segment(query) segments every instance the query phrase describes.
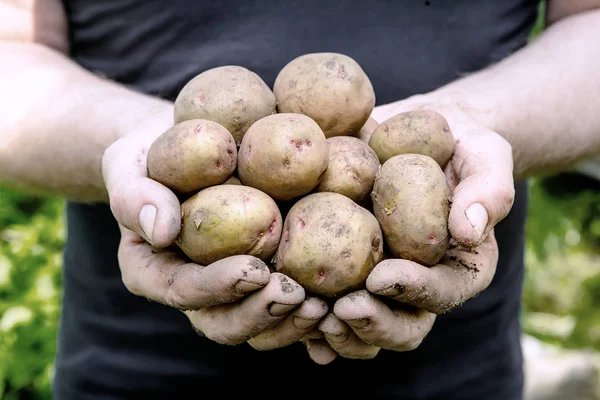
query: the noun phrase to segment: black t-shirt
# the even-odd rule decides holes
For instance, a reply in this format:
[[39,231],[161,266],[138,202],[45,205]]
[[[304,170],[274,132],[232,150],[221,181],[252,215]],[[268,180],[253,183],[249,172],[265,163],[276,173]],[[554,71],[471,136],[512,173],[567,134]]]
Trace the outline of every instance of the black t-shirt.
[[[196,335],[183,313],[130,294],[122,284],[117,258],[120,233],[107,205],[67,204],[68,235],[64,267],[64,301],[56,363],[55,394],[57,400],[118,399],[172,399],[191,391],[195,398],[212,397],[209,388],[215,388],[221,397],[230,390],[274,399],[293,394],[318,396],[322,388],[328,388],[339,396],[356,396],[363,391],[371,398],[395,396],[400,399],[520,400],[523,382],[519,318],[523,274],[524,228],[527,204],[525,183],[519,182],[513,211],[496,229],[501,255],[496,276],[488,289],[456,311],[438,318],[432,331],[416,351],[401,353],[382,351],[373,361],[339,359],[324,367],[312,362],[301,344],[278,350],[257,352],[248,345],[223,346]],[[407,1],[351,0],[258,1],[64,0],[69,21],[72,58],[81,65],[138,90],[173,100],[184,84],[198,73],[221,64],[238,64],[257,72],[271,87],[278,71],[288,62],[301,54],[323,51],[342,52],[357,60],[373,82],[379,105],[431,90],[497,61],[523,46],[537,16],[537,1],[517,0],[454,0]],[[242,377],[242,382],[224,379]],[[221,388],[211,384],[226,382]]]

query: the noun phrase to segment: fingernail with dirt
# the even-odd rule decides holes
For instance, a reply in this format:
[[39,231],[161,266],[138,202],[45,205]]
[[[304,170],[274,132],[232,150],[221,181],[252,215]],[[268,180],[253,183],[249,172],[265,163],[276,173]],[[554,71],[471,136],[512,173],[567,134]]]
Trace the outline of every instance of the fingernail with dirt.
[[469,206],[465,212],[465,214],[470,223],[475,230],[478,237],[477,238],[479,241],[483,235],[488,222],[489,217],[487,211],[483,205],[479,203],[475,203]]
[[361,318],[363,319],[349,320],[344,321],[349,324],[351,326],[355,328],[360,329],[364,328],[368,326],[370,322],[368,318]]
[[296,307],[296,305],[290,305],[278,303],[272,303],[270,307],[269,308],[269,313],[274,316],[281,316],[286,314]]
[[153,235],[154,225],[157,213],[157,209],[152,205],[147,204],[143,206],[140,211],[138,217],[140,225],[143,231],[150,242],[153,242]]
[[325,332],[325,337],[329,340],[336,343],[341,343],[345,342],[348,338],[348,335],[344,333],[340,334],[334,334]]
[[300,341],[305,341],[309,340],[322,339],[324,338],[324,333],[318,330],[314,329],[310,331],[307,334],[302,337]]
[[316,324],[317,321],[303,318],[299,317],[294,317],[293,322],[295,327],[299,329],[306,329]]
[[243,294],[257,290],[265,286],[263,285],[258,284],[251,282],[249,282],[244,280],[240,280],[236,283],[235,287],[235,291],[238,293]]

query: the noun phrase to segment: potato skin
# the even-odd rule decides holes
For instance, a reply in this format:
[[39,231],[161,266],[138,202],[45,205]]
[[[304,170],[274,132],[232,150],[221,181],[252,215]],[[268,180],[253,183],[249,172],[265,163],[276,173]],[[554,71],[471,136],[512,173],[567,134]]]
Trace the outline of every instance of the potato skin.
[[239,179],[236,176],[232,175],[228,180],[223,183],[225,186],[225,184],[236,185],[241,185],[241,183]]
[[276,100],[274,94],[265,82],[255,73],[243,67],[230,65],[213,68],[203,72],[191,79],[182,89],[175,100],[174,109],[175,123],[190,119],[205,119],[214,121],[219,123],[229,130],[238,146],[248,128],[259,119],[276,112]]
[[431,157],[443,168],[452,155],[454,147],[454,138],[446,119],[440,114],[431,110],[414,110],[407,112],[400,113],[381,123],[373,133],[369,141],[370,147],[374,149],[378,156],[381,164],[382,164],[395,155],[411,153],[425,155]]
[[266,262],[270,261],[276,251],[282,231],[282,217],[274,200],[264,193],[256,189],[239,185],[219,185],[204,189],[188,199],[181,205],[182,223],[180,234],[175,242],[190,259],[202,265],[206,265],[226,257],[236,255],[252,255]]
[[370,117],[368,119],[361,129],[351,136],[355,137],[363,141],[368,144],[373,133],[379,125],[377,121],[374,118]]
[[381,226],[388,249],[393,256],[414,261],[429,266],[436,264],[445,253],[449,245],[448,218],[451,192],[442,169],[433,159],[427,156],[415,154],[402,154],[391,158],[382,165],[375,182],[372,194],[374,214]]
[[361,66],[353,59],[345,55],[336,53],[312,53],[297,57],[284,66],[277,76],[273,87],[273,91],[277,100],[277,108],[279,113],[299,113],[307,115],[316,121],[323,131],[326,137],[356,134],[366,122],[375,106],[375,93],[371,82]]
[[250,127],[243,139],[238,154],[238,176],[242,184],[256,188],[266,193],[276,200],[289,200],[308,193],[318,185],[322,174],[326,171],[328,163],[328,149],[326,139],[320,127],[310,118],[301,114],[291,114],[287,113],[268,116],[258,121]]
[[377,155],[366,143],[355,137],[345,136],[332,137],[327,139],[329,155],[328,167],[321,180],[317,188],[318,192],[333,192],[341,194],[360,204],[368,197],[373,187],[374,181],[380,165]]
[[290,277],[311,293],[331,298],[336,298],[362,287],[369,273],[382,258],[383,250],[383,235],[377,220],[371,213],[343,195],[325,192],[311,194],[302,198],[293,205],[285,220],[282,237],[275,258],[276,270]]
[[147,155],[147,169],[149,178],[160,182],[175,192],[182,194],[190,194],[206,187],[223,183],[234,173],[237,163],[237,148],[231,133],[221,125],[212,121],[196,119],[178,123],[158,137],[149,148]]

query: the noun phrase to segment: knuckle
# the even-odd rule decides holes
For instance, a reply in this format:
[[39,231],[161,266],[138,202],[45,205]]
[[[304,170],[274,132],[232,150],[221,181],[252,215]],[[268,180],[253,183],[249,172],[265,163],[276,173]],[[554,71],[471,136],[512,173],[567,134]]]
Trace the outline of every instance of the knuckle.
[[500,150],[505,152],[506,154],[512,158],[512,146],[509,141],[500,135],[499,134],[495,134],[495,136],[498,140],[498,145]]
[[215,342],[225,345],[229,345],[233,346],[241,344],[249,340],[251,338],[241,335],[237,334],[233,332],[223,331],[205,331],[206,337]]
[[379,352],[379,348],[378,347],[374,347],[370,349],[361,353],[358,357],[359,358],[365,360],[373,359],[377,356]]
[[188,298],[179,290],[169,289],[166,294],[165,299],[165,303],[169,306],[181,310],[186,311],[191,309]]
[[422,341],[422,339],[417,339],[413,340],[410,340],[403,343],[395,349],[398,351],[411,351],[415,350],[421,345]]
[[117,257],[118,263],[120,268],[121,276],[121,280],[126,289],[131,293],[135,295],[141,295],[141,289],[139,286],[139,281],[135,270],[130,263],[127,256],[127,248],[123,244],[122,240],[118,248]]
[[109,203],[111,210],[114,214],[118,216],[123,210],[126,206],[130,191],[129,186],[122,182],[120,182],[113,185],[109,190]]
[[140,286],[139,281],[135,275],[130,268],[125,267],[121,266],[121,276],[122,282],[126,289],[131,293],[138,296],[142,295]]
[[203,309],[189,313],[191,321],[197,331],[201,331],[205,337],[214,342],[224,345],[231,345],[233,346],[241,344],[251,339],[251,335],[245,335],[241,332],[228,324],[224,326],[215,316]]
[[102,155],[102,159],[101,160],[103,168],[103,172],[106,173],[106,171],[112,162],[116,159],[121,143],[120,141],[116,141],[106,148],[106,149]]
[[471,296],[474,297],[476,296],[488,288],[492,282],[495,275],[494,270],[492,270],[488,273],[484,274],[483,278],[482,278],[480,283],[476,289],[474,294]]
[[496,194],[496,198],[499,205],[499,211],[501,216],[505,216],[509,212],[512,207],[514,203],[515,197],[515,190],[514,185],[510,184],[501,184],[497,189]]

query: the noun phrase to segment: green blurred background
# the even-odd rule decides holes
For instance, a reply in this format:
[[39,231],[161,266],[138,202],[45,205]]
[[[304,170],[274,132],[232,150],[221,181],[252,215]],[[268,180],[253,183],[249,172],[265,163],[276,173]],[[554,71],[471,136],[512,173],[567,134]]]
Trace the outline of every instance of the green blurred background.
[[[524,296],[523,325],[525,332],[545,341],[567,348],[600,350],[600,182],[580,174],[570,173],[532,180],[530,184],[530,213],[527,229],[527,271]],[[0,400],[51,399],[50,384],[52,377],[52,364],[56,349],[57,324],[60,312],[62,252],[65,236],[63,216],[63,199],[44,197],[6,186],[0,186]],[[543,27],[541,20],[532,35],[536,35]]]

